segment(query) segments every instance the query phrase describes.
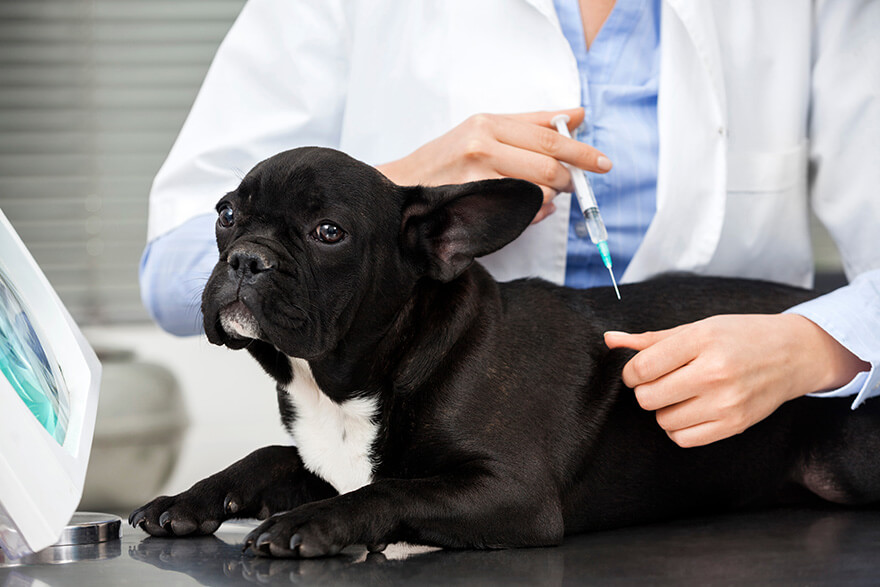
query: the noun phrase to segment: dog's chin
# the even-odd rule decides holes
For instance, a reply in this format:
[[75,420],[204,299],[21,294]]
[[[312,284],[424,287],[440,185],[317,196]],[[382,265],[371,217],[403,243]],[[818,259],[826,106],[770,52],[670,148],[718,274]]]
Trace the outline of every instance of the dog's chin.
[[236,301],[225,306],[219,311],[220,324],[224,332],[232,339],[245,340],[261,338],[261,330],[257,320],[249,308],[242,301]]

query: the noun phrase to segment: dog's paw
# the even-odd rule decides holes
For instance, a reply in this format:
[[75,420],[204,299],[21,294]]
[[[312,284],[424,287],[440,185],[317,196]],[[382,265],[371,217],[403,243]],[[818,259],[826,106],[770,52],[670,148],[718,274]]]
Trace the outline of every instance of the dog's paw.
[[234,504],[229,495],[225,500],[212,500],[199,497],[188,491],[175,496],[162,496],[133,511],[129,518],[129,523],[134,527],[139,527],[154,536],[196,536],[213,534],[224,520],[232,517]]
[[[246,537],[243,547],[243,551],[249,550],[256,555],[287,558],[296,557],[309,558],[335,555],[353,542],[350,536],[350,527],[340,515],[334,514],[333,509],[317,504],[308,504],[295,510],[274,515],[254,530]],[[371,547],[371,550],[380,550],[382,547]]]

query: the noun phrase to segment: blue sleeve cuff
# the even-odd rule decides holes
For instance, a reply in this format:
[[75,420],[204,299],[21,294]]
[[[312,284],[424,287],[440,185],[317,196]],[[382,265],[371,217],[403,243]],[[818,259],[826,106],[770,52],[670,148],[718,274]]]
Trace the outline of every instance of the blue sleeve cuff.
[[815,397],[837,397],[855,395],[852,408],[856,408],[869,398],[880,395],[880,314],[880,269],[860,274],[851,284],[820,297],[791,308],[787,312],[802,315],[819,326],[857,357],[871,365],[869,372],[860,372],[849,383],[837,389],[810,394]]
[[142,301],[153,319],[166,331],[179,336],[197,335],[203,332],[201,309],[201,295],[205,284],[218,259],[218,254],[214,234],[215,214],[206,214],[195,217],[173,230],[148,243],[141,258],[139,273]]

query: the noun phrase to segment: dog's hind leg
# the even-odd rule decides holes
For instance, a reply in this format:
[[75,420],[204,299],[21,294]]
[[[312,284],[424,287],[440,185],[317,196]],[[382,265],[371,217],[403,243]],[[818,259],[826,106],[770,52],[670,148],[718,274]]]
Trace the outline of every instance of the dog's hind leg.
[[815,435],[795,471],[795,477],[799,483],[816,495],[830,502],[848,505],[860,505],[880,502],[880,401],[869,402],[858,409],[841,413],[832,412],[829,417],[821,422],[821,429],[813,431]]
[[151,535],[160,536],[204,535],[213,533],[226,519],[254,517],[264,519],[275,513],[288,510],[307,502],[336,495],[336,490],[304,468],[296,447],[272,446],[257,450],[223,470],[197,483],[188,490],[175,496],[162,496],[133,511],[129,519],[131,526],[139,526]]

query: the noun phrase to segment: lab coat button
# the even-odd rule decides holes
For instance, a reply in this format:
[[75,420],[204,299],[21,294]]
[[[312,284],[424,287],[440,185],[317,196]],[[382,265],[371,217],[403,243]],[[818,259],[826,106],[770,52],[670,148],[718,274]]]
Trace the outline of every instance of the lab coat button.
[[721,126],[719,126],[718,129],[718,134],[721,136],[725,136],[726,132],[726,131],[725,127]]

